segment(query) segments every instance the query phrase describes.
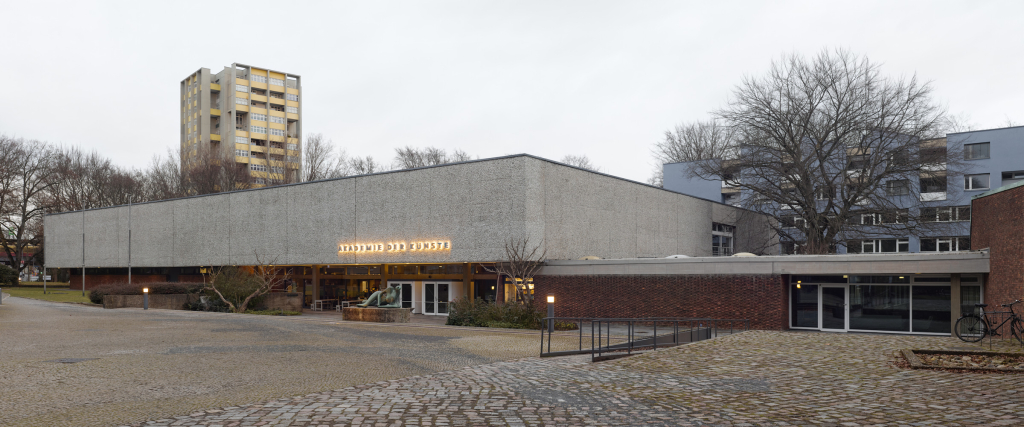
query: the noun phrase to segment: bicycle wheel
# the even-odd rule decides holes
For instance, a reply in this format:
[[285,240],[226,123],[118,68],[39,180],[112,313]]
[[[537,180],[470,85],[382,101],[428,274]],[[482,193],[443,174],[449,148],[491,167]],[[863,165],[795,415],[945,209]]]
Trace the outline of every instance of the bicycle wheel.
[[1015,318],[1011,323],[1011,334],[1018,342],[1020,344],[1024,347],[1024,323],[1019,318]]
[[955,333],[958,338],[966,342],[976,342],[980,341],[986,336],[987,328],[985,322],[978,316],[973,314],[964,316],[957,320],[955,327]]

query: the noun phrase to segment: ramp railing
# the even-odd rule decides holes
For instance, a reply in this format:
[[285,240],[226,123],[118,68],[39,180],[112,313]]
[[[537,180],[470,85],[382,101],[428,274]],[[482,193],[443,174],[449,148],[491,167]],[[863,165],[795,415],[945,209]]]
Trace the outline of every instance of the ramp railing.
[[584,354],[591,354],[593,361],[607,360],[699,341],[743,331],[750,330],[750,321],[746,319],[680,318],[584,318],[551,317],[543,319],[541,333],[541,348],[540,357],[549,357]]

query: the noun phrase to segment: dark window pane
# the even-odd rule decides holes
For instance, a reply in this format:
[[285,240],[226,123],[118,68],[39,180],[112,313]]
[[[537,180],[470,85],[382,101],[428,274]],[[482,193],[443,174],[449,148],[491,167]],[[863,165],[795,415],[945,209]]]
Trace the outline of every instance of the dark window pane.
[[961,251],[965,251],[970,250],[970,238],[968,237],[960,237],[962,238],[957,238],[958,244],[958,250]]
[[932,251],[936,251],[937,248],[936,243],[936,239],[921,239],[921,252]]
[[822,292],[822,323],[821,327],[824,329],[846,329],[846,294],[846,289],[842,287],[823,287]]
[[807,327],[818,328],[818,289],[817,285],[801,285],[801,289],[797,289],[795,285],[791,285],[791,297],[792,303],[791,314],[793,327]]
[[944,286],[914,286],[912,290],[913,300],[913,332],[949,333],[951,329],[951,288]]
[[910,286],[860,285],[850,286],[850,329],[910,332],[909,292]]
[[980,159],[986,159],[990,157],[990,145],[987,141],[986,143],[968,144],[964,146],[965,152],[965,159],[969,160]]
[[957,221],[971,221],[971,209],[970,205],[965,207],[957,207]]
[[881,252],[896,252],[896,239],[882,239],[881,242]]
[[961,315],[973,313],[976,314],[980,314],[980,309],[974,306],[976,304],[981,303],[981,286],[967,286],[961,285]]

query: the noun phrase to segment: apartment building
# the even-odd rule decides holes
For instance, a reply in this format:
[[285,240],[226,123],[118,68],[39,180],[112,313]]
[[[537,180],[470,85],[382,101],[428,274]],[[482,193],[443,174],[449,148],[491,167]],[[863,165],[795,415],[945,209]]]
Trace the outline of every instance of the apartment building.
[[181,81],[181,155],[183,160],[192,158],[208,151],[226,158],[234,157],[237,167],[248,169],[254,183],[258,186],[297,181],[301,160],[302,109],[301,104],[301,77],[297,75],[238,63],[234,63],[215,74],[203,67]]
[[[986,191],[1024,180],[1024,126],[1019,126],[948,134],[944,138],[920,142],[921,155],[940,159],[924,169],[917,182],[894,181],[885,183],[884,194],[896,204],[904,204],[910,207],[894,216],[895,220],[909,220],[927,222],[927,227],[919,227],[918,235],[878,235],[867,238],[847,241],[835,249],[839,253],[902,253],[953,252],[970,250],[971,212],[971,198]],[[741,188],[730,184],[736,177],[711,181],[691,176],[687,173],[690,163],[670,163],[663,166],[665,189],[716,201],[739,207],[752,200]],[[778,208],[775,215],[784,228],[799,229],[802,220],[783,208]],[[884,215],[870,212],[856,218],[856,226],[869,227],[888,220]],[[780,250],[783,254],[799,252],[799,241],[782,241]],[[946,160],[963,166],[961,173],[947,174],[945,168]],[[856,156],[849,156],[847,164],[856,165]]]

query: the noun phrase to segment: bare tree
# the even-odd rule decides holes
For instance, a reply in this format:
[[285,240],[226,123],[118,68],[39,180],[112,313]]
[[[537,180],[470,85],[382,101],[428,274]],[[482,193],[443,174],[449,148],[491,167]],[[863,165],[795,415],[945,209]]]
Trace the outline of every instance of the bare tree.
[[342,177],[350,175],[352,168],[347,154],[343,148],[336,152],[332,141],[325,138],[322,133],[308,135],[304,144],[302,178],[304,182]]
[[351,175],[362,175],[385,171],[382,165],[378,163],[370,156],[366,156],[365,158],[359,157],[353,157],[348,160]]
[[601,172],[601,169],[593,164],[589,158],[585,155],[565,155],[559,162],[572,166],[597,172]]
[[[248,164],[236,162],[234,153],[224,153],[218,149],[205,146],[201,146],[181,157],[180,189],[183,196],[200,195],[253,188],[257,181],[252,177]],[[284,178],[268,169],[265,173],[267,181],[263,183],[267,185],[273,185],[277,183],[273,177],[278,176],[278,181]],[[264,168],[275,165],[268,160],[264,164]]]
[[461,150],[456,149],[450,154],[443,149],[434,147],[427,147],[422,149],[418,149],[409,146],[402,148],[396,148],[396,154],[393,165],[393,169],[408,169],[452,163],[470,160],[471,158],[468,154]]
[[264,256],[260,256],[258,252],[254,252],[255,256],[255,263],[250,270],[231,267],[212,269],[203,289],[213,292],[232,312],[243,313],[249,309],[249,304],[257,298],[270,293],[273,289],[282,287],[288,282],[288,276],[284,270],[275,266],[274,261]]
[[143,171],[118,167],[95,151],[87,153],[76,147],[57,147],[50,151],[51,158],[48,178],[52,184],[45,193],[45,204],[50,212],[57,212],[89,209],[124,204],[146,200],[146,177]]
[[515,284],[516,294],[516,302],[531,304],[533,296],[531,292],[532,280],[537,271],[542,267],[546,259],[546,249],[542,249],[540,245],[529,245],[529,238],[509,238],[504,245],[505,258],[494,263],[492,267],[484,266],[485,270],[506,277]]
[[773,64],[766,77],[747,77],[735,90],[727,106],[713,113],[714,120],[680,125],[655,147],[655,155],[664,162],[688,162],[687,173],[692,177],[719,181],[740,191],[743,207],[780,218],[773,225],[775,233],[805,253],[833,253],[837,246],[856,239],[905,234],[937,224],[917,217],[923,207],[934,205],[931,194],[943,193],[945,199],[956,190],[957,177],[962,175],[966,167],[959,157],[945,154],[962,152],[962,145],[940,137],[950,124],[944,110],[933,101],[931,86],[913,77],[896,79],[882,76],[878,65],[841,49],[833,52],[825,51],[810,60],[793,54]]
[[39,141],[32,141],[0,135],[0,245],[20,277],[25,267],[20,261],[24,259],[26,248],[40,245],[42,236],[41,231],[42,216],[46,211],[46,207],[41,201],[44,192],[48,190],[52,183],[48,176],[51,168],[51,148]]

